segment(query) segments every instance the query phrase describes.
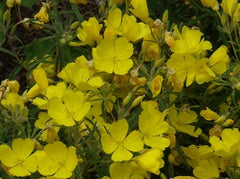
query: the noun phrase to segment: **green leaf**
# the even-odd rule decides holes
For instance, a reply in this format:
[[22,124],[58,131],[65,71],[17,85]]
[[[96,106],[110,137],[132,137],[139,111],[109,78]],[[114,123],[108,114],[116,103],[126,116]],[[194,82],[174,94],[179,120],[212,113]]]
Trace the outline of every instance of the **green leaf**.
[[29,7],[33,6],[36,2],[36,0],[21,0],[21,6],[24,7]]
[[84,17],[82,15],[79,11],[76,5],[72,3],[71,4],[73,11],[77,17],[80,22],[83,22],[84,21]]
[[49,37],[46,37],[36,40],[25,47],[25,51],[24,51],[27,56],[27,60],[30,60],[35,57],[42,57],[46,54],[51,54],[52,51],[56,45],[56,42],[55,37],[51,36],[47,36]]

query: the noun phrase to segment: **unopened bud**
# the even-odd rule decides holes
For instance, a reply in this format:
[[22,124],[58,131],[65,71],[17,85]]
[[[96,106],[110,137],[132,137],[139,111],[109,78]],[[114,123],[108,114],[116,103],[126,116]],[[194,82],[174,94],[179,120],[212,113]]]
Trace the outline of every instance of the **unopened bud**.
[[11,17],[10,11],[8,9],[4,12],[3,17],[4,22],[9,23],[10,23]]
[[217,125],[214,126],[214,127],[209,130],[209,135],[212,136],[219,136],[217,137],[221,136],[222,132],[222,126],[221,126],[217,124]]
[[34,148],[38,150],[42,150],[43,147],[42,146],[37,140],[33,139],[34,141]]
[[16,2],[15,0],[16,4],[21,5],[21,0],[16,0]]
[[156,59],[154,66],[156,68],[160,67],[163,63],[163,59],[162,58],[157,60]]
[[123,106],[126,106],[128,104],[132,97],[132,93],[128,94],[123,100]]
[[235,85],[235,89],[239,90],[240,92],[240,82],[239,82]]
[[29,30],[30,23],[29,20],[31,19],[27,18],[24,18],[23,21],[23,25],[25,29]]
[[15,0],[7,0],[6,4],[8,8],[12,8],[14,6]]
[[142,102],[142,101],[145,96],[146,95],[141,95],[143,96],[139,96],[135,99],[134,100],[131,106],[131,108],[134,108],[135,107]]
[[217,123],[221,123],[225,121],[227,116],[226,115],[222,115],[214,122]]
[[224,127],[228,127],[233,125],[234,124],[234,120],[230,119],[228,119],[222,124]]
[[72,23],[70,27],[70,31],[71,30],[78,28],[80,23],[79,21],[76,21]]
[[170,32],[166,32],[164,38],[165,41],[168,46],[172,48],[175,44],[175,40],[173,36]]
[[168,21],[168,10],[165,10],[162,17],[162,22],[166,24]]
[[65,45],[66,43],[66,39],[62,38],[60,40],[60,44]]
[[233,70],[233,76],[238,74],[239,72],[240,74],[240,65],[236,65],[236,66]]

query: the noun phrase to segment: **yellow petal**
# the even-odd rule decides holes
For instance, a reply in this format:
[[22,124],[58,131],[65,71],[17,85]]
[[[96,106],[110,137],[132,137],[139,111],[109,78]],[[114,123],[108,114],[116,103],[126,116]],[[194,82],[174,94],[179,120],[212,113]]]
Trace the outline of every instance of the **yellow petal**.
[[32,152],[34,148],[34,142],[33,140],[28,138],[27,139],[23,139],[19,138],[18,139],[14,139],[14,141],[12,143],[12,147],[13,151],[17,156],[19,160],[25,160]]
[[127,137],[124,141],[123,144],[124,148],[128,149],[129,150],[134,152],[138,152],[142,150],[143,148],[143,139],[142,141],[143,136],[140,132],[135,130],[136,131],[132,131]]
[[110,173],[111,177],[111,178],[116,179],[128,179],[131,173],[131,168],[132,168],[130,163],[112,163],[109,168]]
[[15,166],[9,169],[9,173],[10,173],[15,176],[24,177],[25,176],[29,176],[32,174],[30,172],[21,165],[16,165],[18,166]]
[[113,122],[109,128],[110,135],[114,138],[113,139],[117,141],[118,142],[122,142],[125,138],[127,134],[128,130],[128,123],[126,119],[123,119],[119,120],[117,122]]
[[8,167],[12,167],[18,164],[18,159],[16,154],[12,151],[10,147],[4,144],[0,145],[0,159],[3,164]]
[[102,135],[101,140],[103,151],[108,154],[112,153],[118,146],[118,143],[109,135],[105,133],[103,134]]
[[122,60],[118,60],[115,62],[114,69],[114,73],[120,75],[122,75],[127,74],[127,73],[133,65],[133,63],[131,59],[126,59]]
[[111,159],[116,162],[119,161],[127,161],[131,159],[133,155],[132,153],[127,150],[122,146],[119,146],[113,153]]

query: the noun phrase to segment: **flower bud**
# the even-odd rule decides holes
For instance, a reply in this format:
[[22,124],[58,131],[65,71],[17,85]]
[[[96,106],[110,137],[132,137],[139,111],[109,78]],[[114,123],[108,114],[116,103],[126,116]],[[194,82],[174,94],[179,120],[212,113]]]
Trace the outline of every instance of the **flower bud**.
[[76,21],[72,23],[70,27],[70,30],[73,30],[79,27],[80,22],[78,21]]
[[15,2],[15,0],[7,0],[6,4],[8,8],[12,8],[14,6]]
[[16,4],[19,5],[21,5],[21,0],[16,0]]
[[162,22],[166,24],[168,21],[168,10],[166,9],[163,14],[162,18]]
[[143,96],[139,96],[135,99],[134,100],[132,103],[131,108],[134,108],[135,107],[142,102],[142,101],[145,96],[146,95],[141,95]]
[[4,22],[8,23],[6,24],[10,23],[11,17],[10,11],[8,9],[4,12],[3,17]]
[[123,106],[126,106],[128,104],[132,97],[132,93],[128,94],[123,100]]

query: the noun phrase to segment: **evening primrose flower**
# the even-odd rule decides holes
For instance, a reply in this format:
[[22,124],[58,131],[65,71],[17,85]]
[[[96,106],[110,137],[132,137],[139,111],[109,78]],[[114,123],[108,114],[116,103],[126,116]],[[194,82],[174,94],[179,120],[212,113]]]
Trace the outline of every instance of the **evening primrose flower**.
[[180,54],[193,53],[199,54],[207,50],[211,50],[212,46],[210,42],[209,41],[205,41],[203,37],[202,39],[203,34],[200,30],[192,29],[187,28],[189,27],[184,26],[182,29],[182,33],[180,33],[176,25],[174,28],[175,30],[174,32],[177,36],[179,38],[175,41],[174,46],[170,49],[176,54]]
[[153,21],[149,18],[149,13],[147,5],[147,1],[145,0],[131,0],[130,2],[132,7],[134,8],[129,10],[133,13],[133,14],[144,22],[149,22]]
[[207,62],[207,64],[214,73],[218,75],[221,75],[229,69],[230,59],[227,53],[227,47],[223,45],[222,45],[210,56]]
[[72,173],[72,172],[75,168],[78,162],[78,160],[76,154],[76,148],[72,146],[71,146],[67,148],[63,142],[58,141],[51,144],[47,144],[42,151],[38,151],[37,155],[38,167],[38,171],[41,175],[45,176],[49,176],[51,175],[57,178],[67,178],[71,177]]
[[112,163],[109,168],[109,172],[111,177],[106,177],[106,176],[101,179],[111,179],[109,178],[114,179],[144,179],[144,177],[142,175],[138,174],[133,174],[132,172],[133,168],[131,164],[127,162],[123,163]]
[[38,97],[34,98],[33,103],[33,104],[38,106],[38,108],[43,109],[48,109],[49,101],[50,99],[55,97],[61,100],[66,90],[66,84],[64,82],[60,82],[56,85],[52,85],[47,88],[46,95],[45,93],[46,98],[42,98]]
[[73,126],[75,123],[75,121],[82,121],[84,116],[87,114],[91,106],[90,102],[85,101],[85,98],[83,93],[79,91],[74,92],[73,90],[67,89],[64,93],[62,99],[60,99],[56,97],[54,97],[49,100],[48,113],[55,121],[58,124],[68,126]]
[[14,113],[20,112],[23,111],[24,107],[24,102],[21,96],[20,96],[16,93],[11,92],[6,95],[6,98],[5,98],[1,100],[1,104],[7,109],[13,112]]
[[217,164],[214,160],[209,159],[205,159],[200,161],[198,166],[193,169],[193,173],[195,177],[196,176],[199,179],[208,179],[219,178],[220,172],[218,168],[219,168]]
[[147,150],[143,153],[134,158],[133,160],[144,169],[148,171],[157,175],[159,175],[160,171],[160,167],[161,169],[164,165],[164,162],[162,158],[163,156],[163,152],[161,150],[157,149],[150,149],[148,150]]
[[201,116],[205,118],[203,119],[209,120],[207,121],[216,120],[220,117],[219,116],[218,114],[207,107],[206,110],[201,110],[200,113]]
[[161,92],[163,77],[160,75],[158,75],[155,77],[154,78],[150,83],[150,89],[153,95],[153,97],[155,97]]
[[106,20],[104,21],[107,28],[105,29],[104,36],[107,37],[112,38],[117,35],[119,35],[126,38],[128,41],[132,41],[134,42],[144,37],[147,33],[149,31],[148,26],[143,23],[142,22],[138,23],[136,18],[132,15],[124,14],[122,18],[122,12],[119,8],[115,8],[111,10],[110,9],[108,16]]
[[[182,83],[186,80],[186,86],[190,86],[193,82],[194,78],[196,72],[191,70],[190,70],[195,63],[196,63],[196,59],[192,56],[188,54],[184,56],[179,54],[173,54],[169,60],[167,62],[167,67],[170,68],[171,71],[175,71],[176,73],[176,75]],[[195,73],[192,76],[191,72]]]
[[221,6],[222,6],[224,12],[230,16],[233,17],[233,16],[237,16],[238,13],[239,15],[238,8],[239,10],[239,5],[238,0],[222,0]]
[[206,7],[210,7],[214,10],[216,11],[219,10],[219,4],[217,0],[201,0],[201,3]]
[[18,138],[19,139],[14,139],[12,143],[12,148],[5,144],[0,145],[0,160],[4,166],[8,167],[8,172],[13,175],[16,176],[20,177],[29,176],[37,170],[36,156],[32,153],[34,149],[34,142],[33,140],[28,138],[24,139]]
[[45,141],[48,143],[52,143],[57,140],[58,140],[58,136],[57,134],[60,129],[61,128],[53,125],[57,123],[45,112],[40,112],[38,116],[38,118],[35,122],[35,127],[41,129],[46,129],[41,133],[40,140]]
[[127,73],[133,65],[133,61],[129,58],[132,56],[133,52],[133,45],[126,40],[125,38],[121,37],[115,40],[111,39],[104,39],[99,43],[97,47],[92,49],[92,53],[94,60],[94,64],[96,68],[96,69],[107,72],[108,73],[112,73],[114,72],[116,74],[123,75]]
[[221,138],[216,136],[211,136],[209,140],[209,142],[211,145],[211,146],[215,152],[216,155],[219,156],[226,157],[230,157],[235,154],[238,150],[240,142],[240,133],[238,129],[236,128],[232,129],[225,129],[222,131]]
[[169,119],[169,123],[179,132],[187,133],[188,134],[194,137],[198,137],[202,132],[203,131],[199,128],[195,129],[195,126],[191,125],[192,123],[197,122],[197,114],[193,111],[189,109],[187,110],[183,110],[177,111],[176,107],[172,107],[169,111],[168,115]]
[[39,12],[34,16],[34,19],[38,19],[40,22],[45,23],[49,22],[49,16],[47,11],[49,6],[49,4],[45,3],[43,3],[41,8]]
[[27,93],[27,97],[30,98],[32,98],[40,94],[46,94],[46,91],[49,85],[48,82],[47,75],[43,68],[39,67],[39,68],[34,69],[32,73],[34,80],[36,83]]
[[168,123],[164,121],[164,118],[166,114],[166,112],[161,112],[156,109],[151,103],[147,102],[143,102],[142,105],[143,110],[139,116],[139,129],[140,131],[143,135],[143,140],[145,144],[153,148],[157,148],[163,150],[167,147],[169,146],[170,142],[168,138],[163,137],[163,134],[167,132],[169,127]]
[[[71,83],[78,87],[83,91],[83,88],[86,89],[90,88],[99,87],[103,85],[103,81],[101,77],[96,76],[92,76],[90,71],[87,65],[86,66],[87,61],[85,57],[83,56],[81,56],[77,58],[75,62],[69,63],[65,66],[65,67],[58,75],[58,76],[66,81]],[[85,64],[85,65],[83,64],[84,62]]]
[[121,119],[116,122],[112,123],[108,128],[110,134],[106,133],[102,134],[101,141],[103,149],[104,152],[108,154],[112,154],[111,160],[115,161],[124,161],[130,160],[133,156],[134,155],[130,152],[138,152],[142,150],[143,148],[142,134],[138,131],[134,130],[127,136],[128,130],[128,123],[126,119]]
[[189,165],[194,168],[197,166],[198,166],[199,162],[204,159],[208,159],[213,158],[213,150],[210,146],[206,145],[199,146],[193,145],[191,145],[187,147],[181,147],[181,148],[183,152],[186,157],[186,160]]
[[[83,21],[81,24],[82,28],[78,28],[77,31],[77,35],[78,39],[82,41],[82,42],[79,43],[79,45],[86,45],[93,46],[96,40],[97,44],[98,43],[101,41],[102,37],[100,34],[100,31],[102,27],[102,24],[99,24],[98,20],[94,17],[92,17],[87,20],[89,21]],[[77,42],[76,44],[78,44]],[[71,43],[70,44],[71,46]]]

